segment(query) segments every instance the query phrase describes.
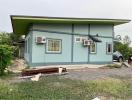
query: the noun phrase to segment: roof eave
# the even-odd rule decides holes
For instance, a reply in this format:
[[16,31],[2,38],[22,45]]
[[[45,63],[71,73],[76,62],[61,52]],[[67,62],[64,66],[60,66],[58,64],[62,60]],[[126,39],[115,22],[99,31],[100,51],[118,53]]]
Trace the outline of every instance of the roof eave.
[[[45,17],[29,16],[23,16],[13,15],[9,16],[11,17],[12,26],[14,34],[15,33],[20,33],[15,30],[17,30],[15,26],[17,26],[18,28],[18,25],[14,25],[19,23],[17,22],[21,23],[21,21],[25,21],[25,23],[23,24],[29,25],[29,24],[38,22],[39,24],[39,22],[42,23],[81,23],[96,24],[109,24],[118,25],[130,22],[132,20],[122,19],[107,19],[91,18],[67,18],[59,17],[61,18],[57,17]],[[26,25],[25,27],[27,27]],[[24,34],[23,32],[22,34]],[[23,31],[24,33],[24,30]]]

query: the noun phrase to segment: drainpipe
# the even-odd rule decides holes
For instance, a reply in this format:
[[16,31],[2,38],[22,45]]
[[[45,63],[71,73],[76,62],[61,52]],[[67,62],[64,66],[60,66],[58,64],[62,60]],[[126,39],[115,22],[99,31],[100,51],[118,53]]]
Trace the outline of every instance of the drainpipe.
[[[88,62],[87,63],[91,62],[90,61],[90,45],[88,45]],[[86,38],[89,38],[90,32],[90,24],[88,24],[88,37]]]
[[90,56],[90,45],[88,45],[88,62],[89,64]]

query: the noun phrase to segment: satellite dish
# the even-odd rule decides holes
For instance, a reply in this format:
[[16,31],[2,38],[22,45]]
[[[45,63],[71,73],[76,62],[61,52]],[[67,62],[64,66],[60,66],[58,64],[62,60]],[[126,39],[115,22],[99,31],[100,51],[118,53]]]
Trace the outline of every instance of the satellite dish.
[[116,38],[119,42],[121,39],[121,35],[117,35]]

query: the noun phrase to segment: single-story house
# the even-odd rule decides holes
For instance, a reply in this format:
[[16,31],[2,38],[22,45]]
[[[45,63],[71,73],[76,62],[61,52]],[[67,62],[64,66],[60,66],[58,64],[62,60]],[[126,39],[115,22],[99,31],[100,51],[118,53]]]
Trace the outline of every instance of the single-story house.
[[72,18],[52,17],[48,17],[28,16],[24,16],[12,15],[11,18],[13,30],[14,33],[18,35],[26,35],[25,42],[25,50],[24,57],[28,64],[33,67],[34,66],[54,65],[71,64],[90,64],[88,63],[97,64],[113,63],[112,57],[113,51],[114,27],[114,26],[126,23],[127,23],[131,20],[121,19],[111,19],[89,18]]

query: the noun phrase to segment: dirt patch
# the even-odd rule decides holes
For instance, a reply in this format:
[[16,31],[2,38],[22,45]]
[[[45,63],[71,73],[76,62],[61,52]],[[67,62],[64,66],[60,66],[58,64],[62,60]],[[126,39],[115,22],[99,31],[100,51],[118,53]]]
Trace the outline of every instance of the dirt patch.
[[[105,77],[109,77],[114,76],[112,77],[116,76],[121,77],[127,78],[125,77],[132,76],[132,68],[129,68],[123,67],[121,68],[116,68],[108,69],[94,68],[92,69],[91,67],[90,69],[88,68],[80,69],[68,70],[69,74],[65,75],[64,77],[73,79],[86,80],[100,79]],[[114,77],[116,78],[118,77]]]
[[27,65],[25,61],[26,60],[20,59],[14,59],[16,60],[12,60],[12,64],[11,67],[10,65],[8,69],[12,72],[17,73],[21,72],[21,71],[27,67]]

